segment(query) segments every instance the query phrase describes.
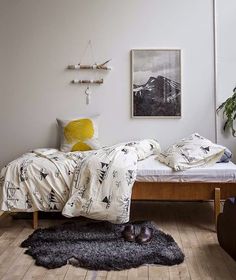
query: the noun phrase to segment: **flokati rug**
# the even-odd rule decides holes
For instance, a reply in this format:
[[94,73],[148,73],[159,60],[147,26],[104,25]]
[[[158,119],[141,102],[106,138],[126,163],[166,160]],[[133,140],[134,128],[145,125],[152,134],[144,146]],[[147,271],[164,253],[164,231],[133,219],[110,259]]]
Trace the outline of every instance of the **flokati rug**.
[[76,221],[67,223],[57,226],[44,229],[38,229],[25,240],[20,246],[28,248],[25,253],[32,256],[36,260],[36,264],[48,268],[55,268],[60,267],[69,263],[72,265],[94,270],[120,270],[132,268],[145,264],[150,264],[173,265],[182,263],[184,259],[184,255],[172,237],[159,230],[152,222],[135,222],[135,229],[138,234],[142,226],[147,226],[153,229],[153,238],[149,243],[140,245],[140,244],[124,241],[121,234],[125,225],[117,225],[106,222],[90,222],[86,223]]

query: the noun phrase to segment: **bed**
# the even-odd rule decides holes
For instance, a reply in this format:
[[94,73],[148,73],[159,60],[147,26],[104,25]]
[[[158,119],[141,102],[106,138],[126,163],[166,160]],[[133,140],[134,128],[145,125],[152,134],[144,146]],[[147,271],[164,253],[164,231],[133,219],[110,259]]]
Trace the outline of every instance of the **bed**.
[[[15,177],[22,184],[20,188],[16,180],[13,182],[6,182],[0,197],[1,206],[1,210],[5,211],[20,212],[33,212],[33,227],[38,228],[38,211],[61,211],[65,203],[68,196],[69,189],[73,179],[73,171],[76,165],[75,154],[68,154],[60,152],[54,149],[41,150],[32,153],[28,153],[12,162],[11,172],[16,172],[15,175],[11,173],[8,178]],[[185,171],[177,172],[156,160],[156,156],[153,155],[143,160],[137,162],[137,174],[132,191],[132,200],[167,200],[178,201],[201,200],[214,200],[215,212],[215,222],[220,211],[220,200],[236,195],[236,165],[231,162],[225,163],[217,163],[211,167],[197,168],[193,168]],[[33,197],[35,203],[32,203],[32,193]],[[13,205],[12,211],[9,206]],[[43,203],[40,202],[43,197]]]
[[236,196],[236,166],[233,162],[223,163],[217,163],[210,167],[194,168],[181,172],[174,171],[169,167],[155,160],[155,156],[152,156],[138,163],[138,169],[136,181],[133,188],[132,197],[133,200],[164,200],[181,201],[214,200],[215,220],[215,224],[217,221],[217,217],[220,212],[220,200],[222,200],[232,196]]

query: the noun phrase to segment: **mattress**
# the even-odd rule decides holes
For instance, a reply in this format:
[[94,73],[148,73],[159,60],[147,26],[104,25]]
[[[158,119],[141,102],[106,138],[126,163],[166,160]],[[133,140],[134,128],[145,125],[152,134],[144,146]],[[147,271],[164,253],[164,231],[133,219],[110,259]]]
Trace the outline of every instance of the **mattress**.
[[157,156],[152,156],[144,160],[138,162],[137,172],[137,176],[136,181],[143,182],[226,182],[231,183],[236,181],[236,166],[233,162],[223,163],[216,163],[215,165],[207,167],[195,168],[189,169],[185,171],[174,171],[169,167],[155,159]]

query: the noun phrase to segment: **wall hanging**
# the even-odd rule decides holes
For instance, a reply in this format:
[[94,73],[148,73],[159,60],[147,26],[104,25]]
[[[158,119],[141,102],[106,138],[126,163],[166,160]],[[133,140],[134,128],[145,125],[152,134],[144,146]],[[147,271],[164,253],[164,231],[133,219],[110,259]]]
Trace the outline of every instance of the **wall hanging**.
[[137,117],[141,118],[148,117],[172,117],[177,118],[181,117],[181,50],[177,49],[139,49],[131,51],[132,69],[132,117]]
[[84,65],[78,64],[72,65],[68,65],[68,69],[75,70],[84,69],[89,70],[87,69],[96,70],[111,70],[111,67],[109,67],[105,64],[107,64],[112,60],[107,60],[107,61],[101,64],[96,64],[96,63],[92,65]]
[[[103,63],[97,64],[95,58],[93,48],[91,41],[90,39],[89,41],[78,64],[71,64],[67,66],[67,69],[72,70],[111,70],[111,67],[107,64],[112,60],[108,60]],[[86,99],[86,104],[88,104],[90,103],[91,95],[90,84],[100,85],[103,84],[104,80],[105,79],[98,77],[100,78],[90,79],[75,79],[71,81],[71,83],[76,84],[88,84],[88,85],[85,91]],[[92,60],[95,63],[91,64],[82,64],[82,60],[84,57],[88,49],[89,49],[91,54]],[[97,75],[92,75],[95,76]]]

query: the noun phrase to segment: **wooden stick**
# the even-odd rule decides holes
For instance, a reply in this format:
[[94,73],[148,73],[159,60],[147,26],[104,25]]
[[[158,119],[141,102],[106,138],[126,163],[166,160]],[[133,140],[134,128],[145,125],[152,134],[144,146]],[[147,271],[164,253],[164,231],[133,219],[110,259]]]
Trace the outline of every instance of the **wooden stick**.
[[68,65],[68,67],[67,68],[71,70],[87,69],[88,71],[88,69],[97,70],[111,70],[111,67],[105,65],[111,60],[109,60],[105,61],[105,62],[101,64],[85,65],[78,64],[72,65]]
[[34,211],[36,212],[33,212],[33,229],[37,229],[38,227],[38,211]]
[[220,213],[220,202],[221,192],[220,188],[215,188],[214,201],[214,206],[215,222],[215,226],[217,226],[217,220],[218,216]]
[[68,69],[73,70],[87,70],[85,69],[90,70],[111,70],[111,67],[106,66],[92,65],[68,65]]
[[71,83],[76,84],[101,84],[103,83],[103,79],[98,79],[100,80],[72,80]]

